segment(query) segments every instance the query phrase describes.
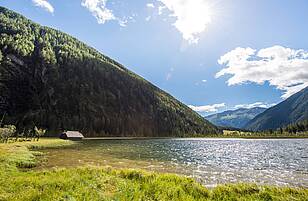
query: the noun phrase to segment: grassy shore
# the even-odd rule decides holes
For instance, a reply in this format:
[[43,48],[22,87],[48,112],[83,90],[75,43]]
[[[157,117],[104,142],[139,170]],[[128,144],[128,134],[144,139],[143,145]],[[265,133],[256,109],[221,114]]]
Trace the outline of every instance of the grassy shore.
[[278,200],[308,200],[308,189],[283,188],[264,186],[259,186],[251,184],[222,185],[212,189],[207,189],[192,179],[175,175],[154,173],[132,170],[115,170],[110,168],[92,167],[83,167],[71,169],[57,169],[42,171],[35,171],[31,168],[38,165],[41,153],[38,149],[46,147],[59,147],[71,145],[73,142],[54,139],[43,139],[38,142],[22,142],[6,144],[0,144],[0,200],[74,200],[156,200],[183,200],[187,201],[194,200]]
[[237,131],[224,130],[222,135],[219,137],[226,138],[236,138],[255,139],[295,139],[308,138],[308,132],[303,132],[294,134],[290,133],[276,133],[278,132],[271,133],[267,133],[259,132],[261,133],[255,132]]
[[[231,135],[209,135],[205,137],[204,135],[200,135],[200,136],[197,135],[193,137],[188,137],[184,139],[205,139],[209,138],[213,139],[217,138],[218,139],[229,139],[227,138],[234,139],[282,139],[307,139],[308,137],[308,132],[307,134],[297,135],[268,135],[259,135],[249,134],[235,135],[237,134]],[[181,139],[183,138],[163,137],[93,137],[89,138],[84,138],[84,140],[136,140],[163,139]]]

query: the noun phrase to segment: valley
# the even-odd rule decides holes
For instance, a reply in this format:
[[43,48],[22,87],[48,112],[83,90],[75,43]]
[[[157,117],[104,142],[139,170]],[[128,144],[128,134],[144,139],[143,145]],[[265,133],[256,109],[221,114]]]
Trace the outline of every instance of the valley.
[[[296,26],[292,24],[306,17],[286,18],[292,34],[287,31],[283,19],[275,23],[275,17],[262,17],[268,12],[274,14],[268,1],[255,7],[262,16],[258,17],[245,7],[228,18],[231,24],[223,28],[227,34],[213,26],[201,37],[216,16],[208,1],[172,0],[117,2],[106,0],[61,1],[37,0],[16,2],[5,0],[0,2],[0,201],[102,201],[285,201],[308,201],[308,51],[299,48],[300,41],[292,33],[305,34],[303,26]],[[264,32],[264,28],[279,27],[281,23],[283,30],[278,33],[288,34],[278,37]],[[293,49],[280,45],[259,49],[264,45],[280,43],[288,44],[284,38],[288,38],[297,49]],[[295,12],[284,2],[279,2],[279,12],[283,12],[281,5],[286,5],[287,13],[304,14],[306,12]],[[119,17],[115,10],[123,12],[128,7],[131,13],[125,17]],[[232,9],[239,8],[239,2],[233,1]],[[245,47],[249,44],[260,48]],[[254,33],[261,27],[263,32]],[[229,77],[220,80],[225,74]],[[241,17],[235,21],[237,14]]]

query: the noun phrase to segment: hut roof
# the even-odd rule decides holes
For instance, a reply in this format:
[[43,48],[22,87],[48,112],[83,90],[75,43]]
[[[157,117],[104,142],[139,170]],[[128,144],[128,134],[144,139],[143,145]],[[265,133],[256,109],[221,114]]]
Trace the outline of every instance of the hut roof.
[[67,137],[70,138],[84,138],[84,137],[80,132],[76,131],[67,131],[63,133],[66,134]]

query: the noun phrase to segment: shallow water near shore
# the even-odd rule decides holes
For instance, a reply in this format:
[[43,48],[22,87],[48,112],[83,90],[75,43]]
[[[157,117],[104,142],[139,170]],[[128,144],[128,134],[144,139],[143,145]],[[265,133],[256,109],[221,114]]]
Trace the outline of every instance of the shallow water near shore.
[[132,168],[158,172],[176,173],[192,177],[203,184],[208,187],[212,187],[218,184],[243,182],[284,186],[303,187],[308,189],[308,139],[225,139],[201,138],[199,139],[158,139],[104,140],[86,140],[79,142],[75,145],[59,149],[46,149],[42,150],[45,154],[46,159],[38,169],[47,169],[57,167],[70,167],[90,165],[91,166],[110,166],[116,168]]

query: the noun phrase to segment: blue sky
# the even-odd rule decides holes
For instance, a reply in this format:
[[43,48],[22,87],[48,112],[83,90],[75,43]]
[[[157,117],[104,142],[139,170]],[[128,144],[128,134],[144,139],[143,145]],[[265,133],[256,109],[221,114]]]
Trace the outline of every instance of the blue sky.
[[132,1],[112,0],[1,0],[0,5],[18,12],[38,23],[55,28],[70,34],[123,64],[128,68],[171,94],[203,115],[211,113],[240,107],[267,106],[280,101],[308,85],[308,28],[307,24],[308,16],[308,1],[304,0],[197,0],[136,0]]

